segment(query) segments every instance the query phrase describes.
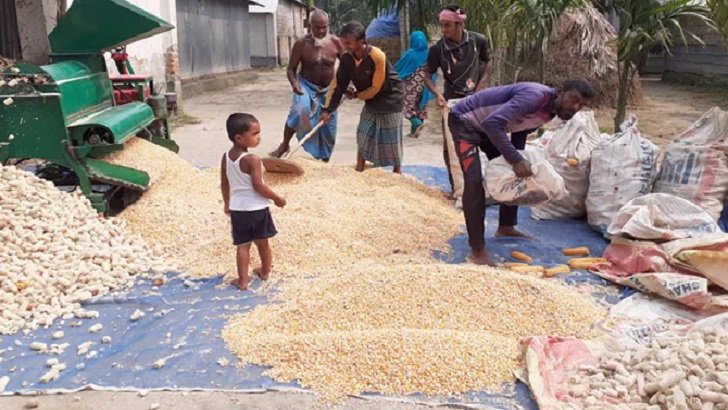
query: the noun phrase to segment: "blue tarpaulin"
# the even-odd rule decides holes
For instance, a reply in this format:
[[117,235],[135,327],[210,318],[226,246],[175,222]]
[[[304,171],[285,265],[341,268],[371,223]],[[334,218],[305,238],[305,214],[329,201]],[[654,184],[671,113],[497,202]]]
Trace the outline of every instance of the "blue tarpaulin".
[[400,32],[399,21],[397,5],[395,4],[392,8],[380,12],[376,18],[372,20],[372,21],[367,28],[365,35],[366,39],[394,37],[400,37]]
[[[193,281],[195,286],[186,286],[181,279],[170,274],[170,281],[157,289],[152,287],[148,280],[143,280],[129,292],[108,295],[85,305],[85,309],[99,311],[99,319],[83,319],[57,320],[51,328],[37,330],[26,335],[21,332],[10,336],[0,336],[0,376],[10,376],[5,394],[33,391],[68,392],[87,388],[117,390],[221,390],[258,391],[299,388],[296,383],[278,383],[262,375],[266,368],[258,366],[237,367],[239,361],[226,349],[220,333],[230,315],[244,312],[267,302],[266,296],[250,292],[238,292],[219,278]],[[497,206],[488,209],[488,247],[498,261],[511,261],[510,251],[516,249],[526,252],[540,265],[549,266],[566,263],[567,258],[560,253],[564,247],[588,246],[594,255],[601,254],[607,244],[601,236],[589,228],[585,221],[535,221],[530,219],[528,208],[521,209],[519,227],[525,232],[538,237],[537,241],[514,239],[491,238],[497,219]],[[414,400],[486,404],[495,408],[511,408],[515,403],[527,409],[536,409],[526,387],[519,383],[507,394],[493,395],[482,392],[473,392],[457,398],[435,398],[412,396]],[[429,185],[447,189],[447,172],[442,168],[423,166],[405,166],[402,170]],[[435,255],[450,263],[462,263],[468,254],[467,237],[462,235],[450,240],[454,252],[447,255]],[[43,384],[38,381],[47,370],[46,361],[54,356],[68,366],[58,380]],[[62,355],[41,354],[30,349],[30,344],[35,341],[50,344],[70,343]],[[567,282],[588,282],[608,286],[612,285],[589,273],[563,275]],[[94,342],[89,351],[95,351],[95,357],[77,356],[76,347],[84,342]],[[146,315],[132,323],[130,317],[137,308]],[[62,329],[66,336],[57,340],[51,340],[51,333]],[[103,330],[91,334],[87,328],[101,322]],[[152,364],[162,358],[166,361],[162,369],[154,370]],[[112,337],[111,344],[101,343],[104,336]],[[250,286],[255,289],[261,284],[256,279]],[[608,302],[617,302],[613,296]]]

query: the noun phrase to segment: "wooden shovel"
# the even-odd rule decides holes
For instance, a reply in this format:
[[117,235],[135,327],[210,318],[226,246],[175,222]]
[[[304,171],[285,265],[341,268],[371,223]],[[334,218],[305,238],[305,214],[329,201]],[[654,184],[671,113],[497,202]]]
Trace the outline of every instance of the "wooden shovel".
[[288,173],[300,175],[304,174],[304,171],[302,167],[291,161],[291,159],[298,149],[302,147],[305,142],[315,135],[320,128],[325,124],[320,120],[300,141],[296,147],[291,150],[285,157],[281,158],[266,157],[262,159],[266,172],[281,173]]

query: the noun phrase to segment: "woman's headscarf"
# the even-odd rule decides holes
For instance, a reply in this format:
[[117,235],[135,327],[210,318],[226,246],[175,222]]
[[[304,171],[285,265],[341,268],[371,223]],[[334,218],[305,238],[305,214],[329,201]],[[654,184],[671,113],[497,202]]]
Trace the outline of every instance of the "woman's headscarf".
[[[401,57],[394,67],[401,79],[404,80],[410,76],[427,62],[429,47],[425,34],[421,31],[416,31],[411,34],[410,41],[410,47]],[[425,86],[422,99],[420,103],[420,108],[424,107],[430,99],[435,97]],[[436,73],[432,77],[433,82],[436,82]]]
[[403,81],[410,76],[419,68],[426,63],[429,49],[425,34],[421,31],[416,31],[411,34],[410,41],[410,48],[403,54],[398,62],[393,66]]

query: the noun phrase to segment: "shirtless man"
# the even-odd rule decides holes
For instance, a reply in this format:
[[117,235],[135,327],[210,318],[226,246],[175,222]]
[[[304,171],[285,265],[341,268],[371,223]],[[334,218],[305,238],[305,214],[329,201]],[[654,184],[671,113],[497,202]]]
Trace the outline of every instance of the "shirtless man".
[[[324,11],[317,9],[311,13],[309,18],[311,33],[295,42],[292,49],[287,75],[294,94],[291,109],[284,128],[284,138],[279,147],[268,155],[279,158],[289,150],[292,137],[296,134],[299,141],[319,120],[329,88],[335,74],[335,62],[345,50],[342,41],[329,33],[329,17]],[[306,142],[303,148],[316,159],[328,162],[333,152],[336,136],[337,118],[335,113],[329,117],[328,122],[319,129],[316,135]]]

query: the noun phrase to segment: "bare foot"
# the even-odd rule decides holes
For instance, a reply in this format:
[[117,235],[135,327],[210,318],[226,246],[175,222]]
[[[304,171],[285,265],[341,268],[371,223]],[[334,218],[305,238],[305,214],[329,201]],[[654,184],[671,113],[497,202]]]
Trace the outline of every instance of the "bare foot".
[[415,138],[419,138],[421,134],[424,129],[424,124],[423,124],[419,126],[413,136]]
[[472,250],[469,256],[473,263],[479,265],[485,265],[493,267],[497,267],[496,263],[491,260],[488,253],[485,249],[477,250]]
[[262,280],[264,281],[268,280],[269,276],[269,273],[267,273],[263,274],[262,269],[263,268],[256,268],[253,270],[253,274],[257,276]]
[[393,168],[393,172],[398,174],[402,174],[401,167],[402,166],[394,166]]
[[493,236],[498,237],[508,237],[523,238],[531,240],[535,238],[534,237],[519,231],[513,227],[499,227]]
[[234,279],[231,283],[232,286],[236,286],[238,289],[243,291],[248,290],[248,284],[246,283],[242,285],[240,283],[239,279]]
[[282,143],[281,143],[277,149],[269,153],[269,156],[275,158],[280,158],[287,152],[288,152],[289,148],[286,144]]
[[356,171],[359,172],[363,172],[365,168],[365,166],[363,165],[357,165],[355,168]]

